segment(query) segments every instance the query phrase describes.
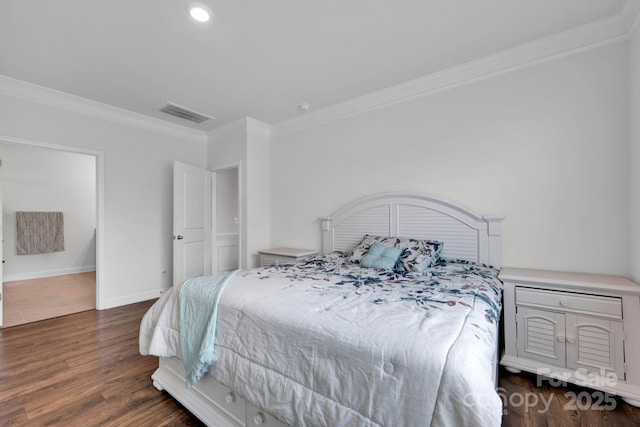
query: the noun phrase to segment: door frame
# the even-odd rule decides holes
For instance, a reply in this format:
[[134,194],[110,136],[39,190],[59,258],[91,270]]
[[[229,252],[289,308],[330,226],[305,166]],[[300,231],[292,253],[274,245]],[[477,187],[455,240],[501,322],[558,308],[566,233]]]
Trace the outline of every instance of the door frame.
[[96,310],[102,310],[106,308],[103,304],[104,298],[104,290],[102,285],[103,281],[104,259],[104,185],[105,178],[104,169],[104,151],[95,150],[86,148],[52,143],[30,139],[13,137],[11,136],[0,134],[0,142],[8,144],[12,144],[50,149],[94,156],[96,159]]
[[246,263],[242,257],[244,245],[243,241],[245,234],[244,227],[245,227],[243,211],[243,185],[242,162],[238,161],[226,164],[218,165],[208,169],[213,173],[212,186],[212,266],[217,270],[217,260],[214,258],[217,256],[216,241],[217,232],[216,221],[217,217],[216,190],[216,183],[217,177],[215,173],[231,169],[236,169],[238,177],[238,219],[239,223],[238,232],[238,258],[239,268],[246,268]]

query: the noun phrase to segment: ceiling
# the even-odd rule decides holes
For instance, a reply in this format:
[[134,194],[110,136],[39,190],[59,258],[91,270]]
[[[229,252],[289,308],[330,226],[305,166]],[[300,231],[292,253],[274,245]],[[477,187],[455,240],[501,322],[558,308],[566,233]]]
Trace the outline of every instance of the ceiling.
[[[299,108],[300,103],[309,103],[313,111],[486,56],[516,46],[620,13],[625,0],[216,0],[201,0],[213,9],[214,19],[206,24],[194,22],[186,11],[187,0],[3,0],[0,4],[0,75],[6,76],[142,114],[209,131],[246,115],[270,125],[304,114]],[[156,110],[169,101],[217,118],[198,125],[164,115]]]

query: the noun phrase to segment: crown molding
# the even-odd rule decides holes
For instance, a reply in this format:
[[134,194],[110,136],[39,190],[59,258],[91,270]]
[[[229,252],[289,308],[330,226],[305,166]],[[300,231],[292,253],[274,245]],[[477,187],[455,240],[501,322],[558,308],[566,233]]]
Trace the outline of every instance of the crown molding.
[[628,35],[630,38],[637,29],[640,22],[640,0],[627,0],[624,5],[621,13],[623,17],[627,20],[628,31]]
[[309,128],[383,108],[494,77],[534,65],[562,58],[629,38],[640,17],[640,0],[627,0],[618,14],[556,34],[511,48],[456,66],[358,97],[297,117],[275,123],[271,128],[271,136],[276,137],[291,133],[302,131]]
[[95,101],[73,95],[37,85],[2,75],[0,75],[0,94],[49,106],[96,118],[102,119],[155,132],[170,136],[177,137],[200,143],[206,143],[206,136],[205,132],[169,122]]
[[260,136],[265,137],[271,137],[271,125],[265,123],[250,117],[246,117],[247,121],[247,132]]
[[419,78],[380,90],[270,125],[248,117],[241,118],[208,132],[190,128],[159,119],[1,75],[0,80],[0,94],[58,108],[93,117],[148,130],[201,143],[214,143],[245,132],[266,137],[276,137],[383,108],[494,77],[531,66],[569,56],[602,46],[628,39],[640,24],[640,0],[627,0],[618,14],[553,35],[527,43]]
[[242,117],[244,118],[237,119],[211,131],[207,133],[207,139],[209,143],[215,143],[240,134],[253,134],[265,137],[271,137],[271,126],[265,123],[249,117]]

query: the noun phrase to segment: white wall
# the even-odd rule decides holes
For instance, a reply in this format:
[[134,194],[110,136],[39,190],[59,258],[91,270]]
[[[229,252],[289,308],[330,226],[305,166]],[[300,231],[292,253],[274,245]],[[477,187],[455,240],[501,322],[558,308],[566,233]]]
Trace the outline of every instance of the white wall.
[[248,240],[246,219],[247,217],[246,188],[246,151],[247,147],[246,140],[247,139],[246,132],[241,133],[209,143],[207,164],[210,170],[231,165],[238,165],[239,171],[239,176],[240,216],[239,220],[240,248],[239,264],[240,268],[246,268],[248,265],[248,257],[246,249]]
[[268,137],[249,133],[247,139],[246,181],[247,227],[247,233],[249,237],[247,244],[248,260],[250,267],[258,266],[260,261],[257,251],[270,248],[270,208],[271,194],[270,190],[272,183],[270,158],[271,144]]
[[623,42],[400,104],[277,138],[272,141],[271,244],[320,249],[319,217],[331,213],[354,198],[382,192],[409,191],[438,196],[462,204],[482,214],[502,214],[506,216],[503,228],[503,265],[510,266],[629,275],[629,174],[628,151],[629,131],[627,49]]
[[174,159],[200,167],[206,167],[206,145],[192,141],[74,113],[9,97],[0,96],[0,135],[3,135],[103,151],[105,164],[104,201],[104,258],[102,290],[104,297],[100,309],[158,297],[160,289],[170,287],[172,274],[172,167]]
[[[270,248],[270,216],[271,184],[270,141],[268,137],[251,131],[242,131],[233,135],[210,142],[208,148],[208,168],[213,169],[233,164],[239,164],[240,170],[240,192],[241,202],[240,223],[241,245],[240,268],[256,267],[259,263],[258,250]],[[245,125],[249,123],[245,120]]]
[[237,234],[239,231],[238,191],[239,192],[238,172],[237,168],[231,168],[229,169],[221,170],[216,173],[216,210],[215,214],[216,224],[216,233],[232,233]]
[[629,56],[630,96],[631,138],[631,153],[630,157],[631,169],[631,186],[630,190],[631,204],[631,276],[634,281],[640,283],[640,25],[636,25],[636,27],[632,37],[628,43]]
[[[83,271],[94,271],[96,263],[95,248],[96,207],[96,160],[94,156],[8,144],[3,144],[1,148],[2,168],[4,261],[3,272],[5,281],[72,273]],[[16,211],[62,211],[64,215],[64,230],[65,250],[46,254],[16,255]]]

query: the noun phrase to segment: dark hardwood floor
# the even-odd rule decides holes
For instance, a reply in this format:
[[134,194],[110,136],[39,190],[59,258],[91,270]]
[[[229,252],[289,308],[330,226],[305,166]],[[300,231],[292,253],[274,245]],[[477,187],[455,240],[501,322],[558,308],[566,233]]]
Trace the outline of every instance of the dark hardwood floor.
[[594,427],[599,426],[634,427],[640,426],[640,408],[628,404],[619,398],[594,390],[569,384],[564,387],[550,384],[548,380],[538,381],[535,375],[526,373],[512,374],[501,368],[499,383],[499,393],[505,402],[505,415],[503,419],[503,426],[547,427],[565,427],[569,426]]
[[[15,327],[0,329],[0,426],[202,426],[200,422],[168,395],[153,388],[150,377],[158,364],[157,358],[140,356],[138,352],[138,330],[141,319],[152,301],[101,311],[89,311]],[[552,387],[545,383],[537,388],[535,376],[524,374],[517,375],[501,371],[500,392],[506,401],[504,426],[558,427],[579,426],[614,426],[619,427],[640,426],[640,409],[630,406],[619,399],[603,401],[603,410],[593,406],[598,401],[598,394],[590,390],[572,387]]]
[[152,302],[145,302],[103,311],[89,311],[0,330],[0,426],[202,426],[200,422],[186,411],[167,394],[156,390],[152,385],[150,376],[158,365],[158,358],[141,356],[138,351],[138,332],[140,320]]

